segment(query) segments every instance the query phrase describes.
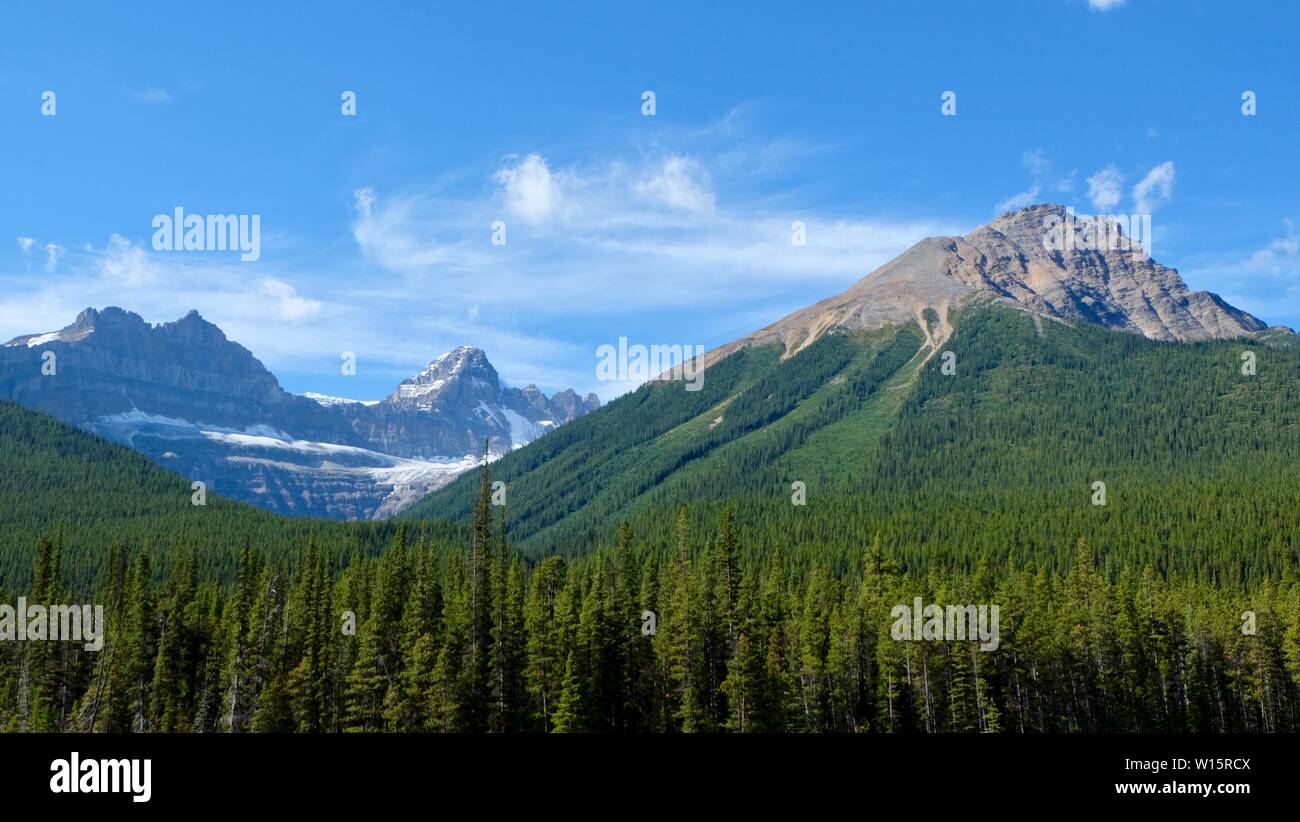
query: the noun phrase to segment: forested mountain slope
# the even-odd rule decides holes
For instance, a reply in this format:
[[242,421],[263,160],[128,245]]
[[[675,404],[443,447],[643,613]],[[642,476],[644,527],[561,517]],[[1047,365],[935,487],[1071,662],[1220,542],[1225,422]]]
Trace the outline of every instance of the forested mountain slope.
[[[745,348],[706,370],[705,389],[692,395],[675,382],[651,384],[494,465],[494,475],[507,483],[513,535],[529,552],[543,555],[606,540],[622,518],[667,544],[673,511],[683,504],[714,515],[724,499],[736,504],[743,544],[782,543],[797,555],[828,553],[850,564],[877,533],[910,564],[996,562],[1056,564],[1065,561],[1080,536],[1099,546],[1108,564],[1148,564],[1240,583],[1259,573],[1274,573],[1300,556],[1300,491],[1293,476],[1300,459],[1300,353],[1250,339],[1169,344],[1082,323],[1051,322],[1001,305],[977,302],[952,316],[954,331],[935,357],[916,326],[867,334],[831,334],[784,361],[773,348]],[[474,483],[468,477],[433,495],[414,510],[421,517],[465,518],[471,507]],[[806,506],[792,503],[794,481],[806,485]],[[1106,505],[1094,505],[1094,482],[1105,482]],[[1244,375],[1242,354],[1255,353],[1255,374]]]
[[0,583],[18,587],[30,579],[32,550],[39,537],[63,539],[63,567],[72,579],[93,577],[107,552],[115,546],[151,545],[163,569],[171,553],[179,547],[201,548],[201,565],[229,575],[244,539],[275,555],[285,554],[312,533],[342,551],[376,552],[391,537],[392,527],[385,523],[348,523],[280,517],[208,492],[204,505],[194,505],[191,481],[158,467],[142,455],[15,404],[0,401]]

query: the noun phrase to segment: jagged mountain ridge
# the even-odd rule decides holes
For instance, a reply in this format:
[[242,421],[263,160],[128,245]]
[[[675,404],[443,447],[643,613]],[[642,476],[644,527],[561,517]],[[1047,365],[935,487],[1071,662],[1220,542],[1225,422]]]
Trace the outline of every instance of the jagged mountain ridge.
[[[945,319],[950,311],[977,299],[997,300],[1051,319],[1089,322],[1165,341],[1226,339],[1264,330],[1267,323],[1207,292],[1190,290],[1176,270],[1155,262],[1139,247],[1121,241],[1119,248],[1096,250],[1084,247],[1053,250],[1047,239],[1051,226],[1073,221],[1075,237],[1086,237],[1092,226],[1060,205],[1040,204],[1009,212],[961,237],[928,237],[843,291],[705,355],[707,366],[743,347],[781,342],[788,356],[804,348],[834,327],[852,331],[870,330],[917,321],[927,308]],[[1115,237],[1132,241],[1121,225],[1115,227]]]
[[[464,347],[436,360],[402,386],[431,383],[425,378],[437,371],[440,387],[412,403],[400,387],[387,399],[373,404],[289,394],[251,353],[193,311],[175,322],[151,325],[132,313],[116,307],[84,311],[61,331],[20,336],[0,348],[0,398],[13,400],[145,453],[161,465],[208,484],[212,490],[280,512],[351,519],[390,515],[479,462],[485,440],[495,458],[600,405],[594,394],[582,399],[569,390],[548,398],[533,385],[523,390],[504,387],[482,350]],[[54,375],[41,372],[45,352],[56,354]]]

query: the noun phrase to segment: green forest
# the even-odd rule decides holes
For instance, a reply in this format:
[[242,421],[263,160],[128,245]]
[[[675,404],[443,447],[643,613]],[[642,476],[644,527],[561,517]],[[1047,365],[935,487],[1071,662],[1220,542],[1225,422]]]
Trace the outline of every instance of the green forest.
[[[217,497],[194,507],[188,482],[129,451],[10,404],[0,405],[0,602],[102,603],[108,632],[98,652],[70,642],[0,641],[0,729],[18,731],[207,732],[1264,732],[1300,730],[1300,351],[1267,338],[1176,345],[981,305],[957,316],[951,375],[917,326],[866,335],[828,334],[792,358],[770,348],[742,350],[709,368],[701,392],[654,382],[457,481],[394,522],[348,523],[282,518]],[[1001,635],[995,652],[970,639],[894,639],[894,609],[919,597],[926,603],[999,606]],[[1257,373],[1241,370],[1243,351],[1257,353]],[[505,481],[505,505],[493,505],[493,480]]]
[[[1141,567],[1239,590],[1282,575],[1300,562],[1300,350],[1274,347],[1271,339],[1166,344],[1085,324],[1072,327],[1004,308],[975,306],[956,317],[956,334],[944,347],[956,356],[955,375],[942,375],[940,356],[928,359],[917,328],[862,337],[831,333],[788,360],[772,349],[742,350],[708,369],[701,392],[685,392],[671,383],[651,384],[494,463],[494,476],[508,484],[515,542],[528,557],[579,556],[593,544],[609,544],[622,521],[651,544],[671,544],[676,510],[686,504],[694,528],[710,528],[727,504],[733,505],[742,543],[763,554],[778,546],[801,565],[822,562],[838,574],[858,571],[863,549],[877,535],[910,574],[936,566],[969,574],[982,559],[1000,571],[1033,565],[1067,572],[1079,538],[1094,546],[1108,576]],[[469,521],[477,479],[464,477],[415,506],[409,521]],[[1242,374],[1242,353],[1256,353],[1256,374]],[[792,505],[792,483],[806,485],[806,505]],[[1106,485],[1106,506],[1092,505],[1093,483]]]
[[[647,552],[625,526],[612,546],[575,561],[552,556],[531,567],[509,549],[503,509],[493,520],[489,468],[483,468],[469,552],[402,528],[377,558],[334,556],[312,540],[291,562],[242,548],[233,584],[202,577],[193,551],[183,553],[160,581],[148,550],[118,550],[104,561],[111,571],[91,590],[71,590],[61,580],[62,545],[43,539],[36,552],[31,601],[106,603],[109,629],[103,649],[89,653],[76,643],[0,642],[0,727],[10,731],[225,732],[900,732],[1296,731],[1300,726],[1300,582],[1293,576],[1244,594],[1142,570],[1124,570],[1113,579],[1099,571],[1094,552],[1081,540],[1065,575],[1031,567],[996,574],[983,562],[970,575],[904,574],[878,539],[864,549],[859,573],[839,578],[820,565],[802,569],[775,550],[762,562],[746,560],[728,508],[709,532],[694,531],[682,511],[671,550]],[[938,603],[1000,603],[1002,615],[998,650],[982,652],[977,641],[895,641],[891,608],[916,596]]]

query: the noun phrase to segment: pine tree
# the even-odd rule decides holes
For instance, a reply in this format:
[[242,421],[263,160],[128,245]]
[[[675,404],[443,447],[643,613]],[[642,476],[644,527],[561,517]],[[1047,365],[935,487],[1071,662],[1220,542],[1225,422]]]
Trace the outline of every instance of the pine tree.
[[432,673],[437,657],[437,644],[435,633],[440,617],[436,610],[440,605],[436,579],[431,566],[433,560],[422,537],[416,552],[414,575],[402,614],[401,641],[397,654],[397,663],[402,669],[395,687],[389,687],[386,697],[385,716],[389,728],[396,730],[424,730],[428,723],[428,704]]
[[491,507],[492,484],[487,440],[485,440],[480,489],[474,512],[473,537],[470,559],[470,585],[467,659],[464,666],[465,684],[462,695],[462,702],[467,724],[466,730],[481,731],[487,729],[491,688],[491,675],[490,668],[492,616],[492,556]]
[[738,631],[735,613],[738,603],[740,576],[737,539],[734,533],[734,512],[732,503],[728,503],[723,512],[717,535],[716,544],[718,559],[718,592],[719,608],[726,631],[729,643],[735,644]]
[[661,702],[664,710],[664,730],[680,730],[693,709],[694,695],[694,668],[698,661],[692,653],[692,604],[694,599],[689,542],[689,525],[685,508],[679,510],[677,518],[677,542],[675,555],[665,561],[662,574],[661,593],[662,612],[658,616],[658,630],[653,643],[655,653],[660,661],[660,680],[664,686]]
[[313,535],[309,540],[303,565],[290,595],[290,634],[295,639],[289,650],[290,659],[298,660],[288,676],[287,689],[297,730],[314,734],[324,729],[328,720],[327,700],[330,694],[329,662],[336,628],[333,622],[332,589],[327,559],[320,550]]
[[[59,675],[58,660],[50,643],[36,641],[24,643],[19,652],[18,705],[19,728],[24,732],[53,732],[59,730],[56,703],[56,693]],[[60,553],[57,544],[46,537],[38,541],[34,572],[32,601],[41,604],[52,604],[59,601]],[[27,619],[25,613],[18,618]]]
[[128,553],[124,545],[115,545],[108,553],[104,563],[108,579],[102,587],[100,597],[107,602],[105,613],[107,624],[100,627],[105,633],[105,645],[97,655],[89,689],[83,698],[75,729],[86,733],[121,728],[126,722],[120,722],[116,708],[120,703],[117,693],[125,688],[121,672],[123,668],[121,650],[125,650],[125,643],[121,639],[125,619]]
[[223,677],[225,698],[222,725],[224,730],[237,733],[245,731],[252,712],[252,692],[249,680],[250,654],[248,636],[256,591],[257,564],[246,537],[239,560],[234,594],[228,601],[222,627],[227,637],[228,657]]
[[747,574],[739,585],[737,604],[734,614],[736,633],[734,653],[728,663],[728,674],[721,687],[727,698],[729,714],[725,724],[726,729],[737,732],[758,732],[775,729],[766,726],[767,717],[764,713],[762,689],[764,678],[763,662],[764,636],[754,612],[754,606],[758,595],[756,578]]
[[584,731],[583,716],[585,715],[583,677],[575,660],[575,651],[570,651],[566,660],[561,694],[554,717],[553,733],[570,733]]
[[154,642],[154,603],[149,546],[144,546],[137,557],[134,573],[131,580],[127,620],[127,640],[128,644],[127,667],[130,684],[131,726],[133,732],[146,732],[151,730],[149,723],[150,710],[149,701],[153,668]]
[[523,566],[518,557],[510,561],[505,526],[505,515],[503,510],[499,517],[497,533],[498,550],[494,563],[494,597],[491,657],[490,661],[493,703],[490,719],[490,729],[496,732],[514,732],[521,729],[524,710],[525,689],[523,675],[526,658],[525,620],[524,615],[525,583]]
[[470,618],[468,602],[470,598],[464,571],[463,554],[454,551],[448,558],[443,585],[443,641],[438,650],[433,673],[428,705],[428,720],[432,730],[446,732],[462,732],[470,729],[470,720],[467,716],[464,665],[467,658],[468,637]]
[[249,678],[253,707],[250,730],[257,732],[278,732],[292,729],[291,711],[285,686],[284,677],[287,672],[284,658],[285,622],[284,616],[286,591],[284,586],[285,570],[277,563],[268,563],[263,567],[248,640],[252,652]]
[[152,681],[150,726],[160,732],[186,731],[193,713],[192,699],[196,677],[191,658],[196,641],[197,617],[194,608],[198,585],[197,557],[191,549],[183,552],[173,567],[166,598],[160,603],[158,618],[159,637]]
[[534,705],[536,728],[550,730],[554,713],[561,693],[568,650],[565,646],[562,621],[564,610],[561,600],[567,577],[566,563],[562,557],[547,557],[532,575],[525,614],[525,629],[527,636],[527,687]]
[[408,561],[404,529],[399,529],[393,547],[381,556],[369,616],[360,628],[357,659],[347,679],[347,731],[375,731],[383,729],[398,718],[401,692],[398,674],[402,667],[401,652],[401,624],[404,605],[407,601]]

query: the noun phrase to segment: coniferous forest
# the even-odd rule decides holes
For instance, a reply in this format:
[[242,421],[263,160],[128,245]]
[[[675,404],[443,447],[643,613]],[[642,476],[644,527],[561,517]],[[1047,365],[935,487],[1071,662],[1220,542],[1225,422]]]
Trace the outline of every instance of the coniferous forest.
[[[64,545],[43,539],[36,552],[30,600],[107,603],[109,629],[102,650],[91,653],[75,643],[0,643],[0,728],[9,731],[197,732],[785,732],[1293,731],[1300,727],[1300,585],[1293,576],[1242,594],[1144,569],[1104,575],[1091,548],[1081,541],[1065,574],[1030,567],[996,574],[984,563],[968,574],[903,575],[878,539],[864,549],[859,568],[847,576],[790,562],[777,549],[760,564],[739,545],[730,508],[704,532],[678,517],[675,544],[667,551],[646,552],[625,525],[615,544],[577,561],[552,556],[530,566],[510,550],[504,510],[494,519],[486,466],[468,552],[403,526],[379,556],[340,556],[308,538],[293,557],[270,557],[244,546],[229,584],[201,572],[194,551],[182,552],[160,579],[149,549],[118,549],[104,560],[108,571],[92,589],[69,587],[60,569]],[[901,642],[891,639],[891,607],[917,596],[928,602],[1002,602],[1001,639],[996,653],[984,653],[976,640]],[[1249,610],[1258,630],[1242,632],[1242,615]]]
[[[1296,573],[1297,352],[1262,347],[1260,375],[1244,380],[1236,369],[1241,343],[1168,344],[1086,327],[1038,327],[1022,313],[979,310],[963,316],[951,345],[964,369],[950,378],[920,354],[915,330],[860,338],[831,334],[791,361],[763,351],[740,353],[714,367],[700,397],[654,383],[455,483],[406,520],[357,524],[281,518],[215,496],[207,507],[191,506],[187,481],[126,450],[14,405],[0,405],[5,447],[0,453],[0,602],[102,603],[108,628],[99,651],[74,642],[0,642],[0,728],[6,731],[185,732],[1267,732],[1300,730],[1300,580]],[[999,605],[997,650],[972,637],[899,641],[894,608],[915,602]],[[1089,479],[1110,480],[1109,505],[1089,504]],[[791,505],[789,480],[807,478],[807,504]],[[509,495],[496,498],[494,476],[508,478]]]

